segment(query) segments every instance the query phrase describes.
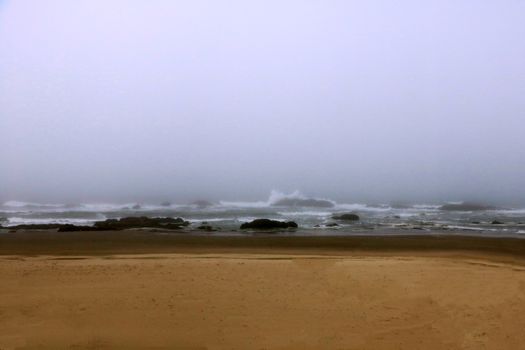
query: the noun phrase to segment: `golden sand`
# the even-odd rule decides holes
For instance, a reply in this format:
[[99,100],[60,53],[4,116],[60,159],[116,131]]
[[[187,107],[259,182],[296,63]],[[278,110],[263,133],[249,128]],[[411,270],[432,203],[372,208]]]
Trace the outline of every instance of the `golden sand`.
[[69,256],[0,256],[0,349],[331,349],[525,349],[525,266],[491,259],[490,253],[481,258],[444,255],[378,254],[315,255],[295,251],[291,254],[240,254],[236,253],[198,254],[151,254],[77,257]]

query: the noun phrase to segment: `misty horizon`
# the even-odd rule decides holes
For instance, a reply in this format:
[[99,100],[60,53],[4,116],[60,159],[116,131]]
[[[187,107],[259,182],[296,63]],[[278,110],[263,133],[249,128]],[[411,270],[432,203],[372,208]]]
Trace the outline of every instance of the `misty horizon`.
[[120,1],[4,1],[0,1],[0,203],[13,200],[47,203],[123,202],[158,203],[165,201],[184,203],[199,199],[214,201],[265,201],[273,190],[346,203],[436,203],[466,201],[504,205],[525,205],[525,52],[524,2],[402,2],[403,6],[384,1],[368,2],[244,2]]
[[242,207],[250,207],[254,205],[258,205],[272,207],[277,200],[273,197],[280,198],[292,198],[322,200],[331,202],[335,205],[358,204],[374,207],[375,206],[387,208],[420,205],[440,206],[446,204],[466,204],[496,206],[501,209],[522,208],[525,203],[517,201],[513,202],[508,200],[502,201],[477,197],[458,199],[439,199],[435,198],[418,200],[403,198],[397,198],[385,200],[369,198],[357,198],[331,197],[320,195],[308,195],[298,190],[290,192],[284,192],[273,190],[265,196],[247,196],[243,195],[236,197],[231,195],[221,198],[213,195],[203,196],[190,195],[186,196],[135,196],[131,195],[116,197],[118,196],[103,197],[105,196],[77,198],[67,197],[58,198],[54,201],[50,201],[49,198],[19,199],[10,198],[0,200],[0,204],[7,208],[25,208],[34,206],[55,206],[59,208],[80,208],[84,205],[108,205],[123,208],[130,208],[135,205],[146,208],[160,208],[164,206],[193,205],[200,202],[209,203],[213,206],[225,206],[232,205]]

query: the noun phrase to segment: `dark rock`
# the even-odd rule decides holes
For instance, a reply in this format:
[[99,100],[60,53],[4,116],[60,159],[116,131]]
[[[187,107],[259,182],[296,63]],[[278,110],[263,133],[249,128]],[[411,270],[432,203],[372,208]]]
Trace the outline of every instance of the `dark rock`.
[[163,202],[160,204],[160,205],[164,207],[169,207],[173,204],[171,202],[167,201]]
[[96,231],[100,229],[92,226],[80,226],[69,224],[22,224],[20,225],[5,227],[12,231],[21,230],[58,230],[59,232],[80,231]]
[[142,207],[138,204],[136,204],[132,206],[131,209],[136,210],[142,209],[140,208]]
[[336,227],[340,225],[336,223],[335,223],[328,223],[324,226],[329,227]]
[[480,224],[482,223],[478,221],[472,221],[471,224],[477,224],[475,225]]
[[80,226],[69,224],[63,224],[58,228],[58,232],[65,232],[84,231],[100,231],[101,229],[96,227],[90,226]]
[[476,211],[493,210],[497,209],[496,207],[474,203],[464,202],[465,203],[457,204],[447,204],[443,205],[438,209],[445,211]]
[[360,218],[357,214],[349,213],[345,213],[347,214],[336,215],[332,216],[332,219],[336,220],[349,221],[356,221],[360,220]]
[[243,223],[240,227],[240,229],[276,229],[283,228],[281,229],[292,228],[296,228],[298,227],[297,223],[291,221],[289,222],[285,222],[267,219],[257,219],[247,223]]
[[218,231],[212,227],[213,226],[207,225],[202,225],[196,228],[199,230],[208,231]]
[[334,203],[330,201],[326,200],[314,199],[309,199],[289,198],[285,198],[280,200],[273,203],[272,202],[272,206],[295,207],[311,207],[326,208],[330,208],[334,207]]
[[102,221],[95,222],[94,226],[100,229],[109,230],[119,230],[133,228],[158,228],[175,229],[179,229],[190,224],[190,223],[186,221],[181,218],[175,218],[163,217],[151,218],[143,216],[141,217],[129,217],[118,219],[109,219]]
[[65,225],[61,224],[20,224],[22,225],[11,226],[7,227],[11,230],[40,230],[57,229]]
[[505,223],[497,220],[495,220],[490,223],[494,225],[500,225]]

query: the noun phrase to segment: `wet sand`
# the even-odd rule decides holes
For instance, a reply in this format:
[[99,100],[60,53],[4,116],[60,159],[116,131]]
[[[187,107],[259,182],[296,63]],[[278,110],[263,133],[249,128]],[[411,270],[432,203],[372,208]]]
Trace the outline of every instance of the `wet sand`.
[[131,349],[135,348],[172,349],[525,349],[525,251],[521,241],[503,239],[496,241],[466,237],[361,237],[353,239],[328,237],[314,239],[291,237],[188,237],[138,232],[78,233],[21,232],[0,235],[0,349]]

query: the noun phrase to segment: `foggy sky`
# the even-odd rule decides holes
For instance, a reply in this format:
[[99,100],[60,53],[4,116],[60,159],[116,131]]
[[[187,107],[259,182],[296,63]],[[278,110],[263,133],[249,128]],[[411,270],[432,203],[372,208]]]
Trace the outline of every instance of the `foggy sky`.
[[413,1],[230,1],[30,0],[0,1],[0,200],[67,201],[117,200],[264,199],[272,189],[292,191],[344,201],[384,201],[395,200],[434,201],[467,199],[525,203],[525,1],[461,1],[445,0]]

